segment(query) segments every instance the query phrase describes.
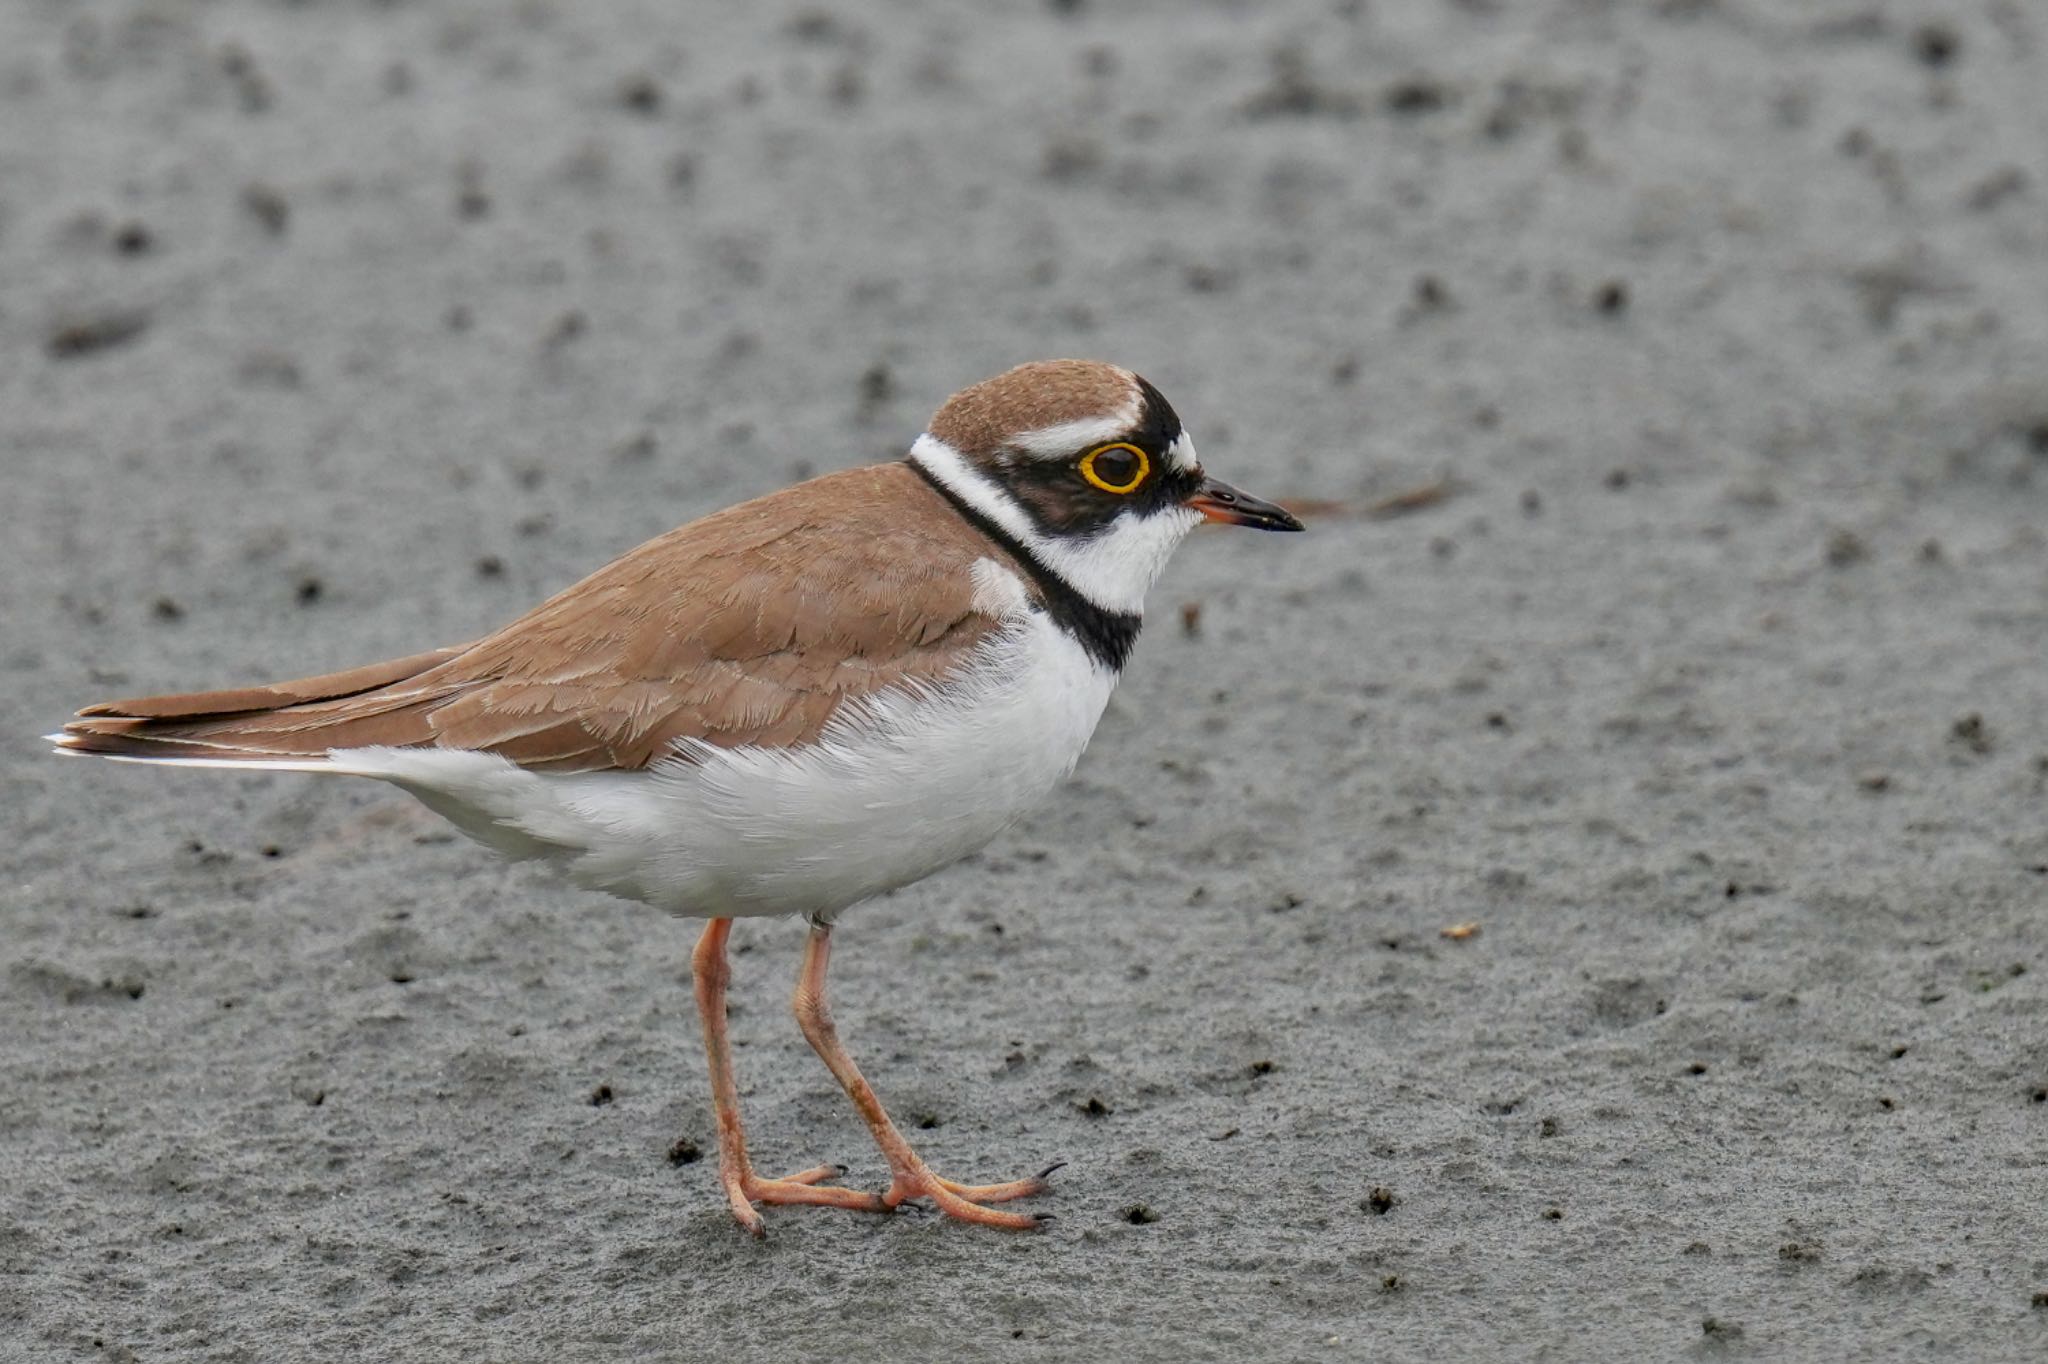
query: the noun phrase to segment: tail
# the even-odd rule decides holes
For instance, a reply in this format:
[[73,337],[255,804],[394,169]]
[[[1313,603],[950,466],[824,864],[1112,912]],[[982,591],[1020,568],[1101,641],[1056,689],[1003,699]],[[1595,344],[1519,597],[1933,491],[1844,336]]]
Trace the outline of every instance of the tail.
[[315,677],[248,688],[146,697],[96,704],[82,710],[57,733],[45,736],[60,753],[193,766],[308,771],[335,771],[331,750],[377,746],[404,747],[432,740],[425,712],[447,693],[429,677],[435,668],[465,651],[461,645]]

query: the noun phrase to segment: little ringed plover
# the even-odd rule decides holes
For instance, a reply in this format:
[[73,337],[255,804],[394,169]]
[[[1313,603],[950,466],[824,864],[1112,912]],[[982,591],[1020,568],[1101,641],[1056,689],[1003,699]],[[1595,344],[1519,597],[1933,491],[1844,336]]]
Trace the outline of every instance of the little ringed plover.
[[[1269,530],[1301,530],[1293,515],[1206,475],[1174,410],[1145,379],[1111,364],[1065,360],[1023,365],[952,396],[901,461],[832,473],[697,520],[648,542],[479,641],[302,680],[92,704],[50,738],[62,752],[178,766],[281,770],[378,778],[406,790],[467,834],[509,856],[558,862],[577,883],[708,922],[692,959],[719,1133],[721,1182],[741,1226],[761,1235],[759,1204],[809,1203],[883,1212],[920,1197],[965,1222],[1026,1229],[1045,1220],[988,1206],[1045,1191],[1044,1175],[994,1185],[966,1186],[935,1176],[901,1135],[837,1037],[824,992],[833,923],[848,906],[926,876],[984,845],[1074,769],[1139,633],[1144,596],[1178,543],[1203,519]],[[727,940],[734,917],[793,914],[811,925],[794,1001],[799,1027],[865,1119],[893,1175],[879,1195],[830,1184],[837,1166],[763,1178],[749,1162],[726,1028]]]

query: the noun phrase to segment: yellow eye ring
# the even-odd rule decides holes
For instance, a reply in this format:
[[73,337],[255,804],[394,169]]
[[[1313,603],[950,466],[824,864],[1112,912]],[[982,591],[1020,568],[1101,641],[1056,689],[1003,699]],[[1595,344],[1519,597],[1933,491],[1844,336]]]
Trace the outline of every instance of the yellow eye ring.
[[[1105,492],[1120,495],[1131,493],[1144,483],[1150,472],[1150,460],[1143,449],[1128,443],[1119,442],[1102,446],[1088,452],[1080,461],[1079,468],[1082,475],[1091,485]],[[1127,452],[1136,458],[1135,471],[1123,482],[1112,481],[1096,468],[1097,459],[1112,452]]]

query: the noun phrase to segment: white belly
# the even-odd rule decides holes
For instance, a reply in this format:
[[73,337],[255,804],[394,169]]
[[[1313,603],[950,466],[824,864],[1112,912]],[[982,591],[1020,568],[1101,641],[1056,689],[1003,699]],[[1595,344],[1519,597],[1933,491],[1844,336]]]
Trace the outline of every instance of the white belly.
[[1042,612],[1014,617],[941,692],[883,694],[837,717],[817,743],[794,749],[692,747],[686,758],[643,771],[560,775],[529,772],[493,755],[420,749],[367,749],[333,753],[336,768],[396,781],[473,836],[511,855],[559,860],[578,882],[683,915],[726,916],[795,913],[828,916],[875,894],[916,880],[979,848],[1034,805],[1075,766],[1116,681]]

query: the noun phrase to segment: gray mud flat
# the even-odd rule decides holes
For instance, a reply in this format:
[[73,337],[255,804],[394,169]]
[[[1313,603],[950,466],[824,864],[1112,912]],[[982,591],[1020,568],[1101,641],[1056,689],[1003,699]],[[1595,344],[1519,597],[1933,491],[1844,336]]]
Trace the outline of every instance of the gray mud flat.
[[[25,0],[0,8],[0,847],[0,1360],[134,1360],[2043,1358],[2048,1342],[2048,17],[2028,3],[1014,6],[980,19],[934,5],[71,5]],[[88,699],[315,671],[472,637],[658,530],[809,473],[898,453],[946,391],[1021,359],[1078,352],[1138,367],[1175,400],[1214,470],[1261,493],[1327,501],[1307,537],[1198,536],[1157,593],[1151,631],[1074,782],[981,857],[849,916],[835,973],[841,1026],[941,1172],[991,1180],[1064,1159],[1045,1235],[1010,1238],[924,1219],[771,1209],[768,1241],[742,1239],[721,1209],[686,963],[691,927],[498,865],[395,794],[367,786],[56,762],[33,739]],[[747,1110],[764,1164],[882,1166],[785,1014],[797,926],[743,925],[735,1021]]]

